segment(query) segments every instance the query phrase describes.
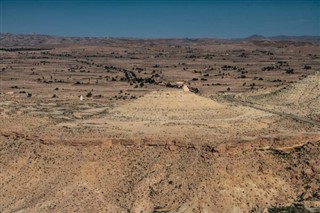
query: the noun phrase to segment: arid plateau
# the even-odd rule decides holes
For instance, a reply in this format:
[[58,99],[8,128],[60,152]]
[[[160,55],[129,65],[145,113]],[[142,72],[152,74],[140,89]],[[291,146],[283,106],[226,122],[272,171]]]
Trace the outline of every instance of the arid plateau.
[[172,213],[249,212],[320,212],[320,40],[282,38],[254,38],[231,40],[205,39],[136,39],[59,37],[39,35],[23,35],[1,34],[0,59],[0,212],[115,212],[145,213],[168,212]]

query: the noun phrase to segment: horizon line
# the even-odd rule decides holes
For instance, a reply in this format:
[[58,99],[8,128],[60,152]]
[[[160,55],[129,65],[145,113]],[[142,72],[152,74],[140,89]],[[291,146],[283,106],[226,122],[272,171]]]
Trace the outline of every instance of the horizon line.
[[253,34],[248,36],[242,37],[227,37],[229,38],[223,37],[211,37],[207,36],[201,37],[187,37],[189,36],[183,37],[178,37],[180,36],[174,37],[144,37],[124,36],[92,36],[72,35],[59,35],[55,34],[35,33],[18,33],[4,32],[0,32],[0,35],[8,34],[13,35],[21,35],[30,36],[34,35],[43,36],[62,37],[69,38],[95,38],[100,39],[104,38],[113,39],[123,39],[140,40],[167,39],[207,39],[228,40],[238,40],[259,37],[262,39],[267,39],[279,37],[291,37],[295,38],[304,37],[312,37],[314,38],[319,37],[320,39],[320,35],[307,35],[309,34],[298,35],[280,34],[271,36],[267,36],[259,34]]

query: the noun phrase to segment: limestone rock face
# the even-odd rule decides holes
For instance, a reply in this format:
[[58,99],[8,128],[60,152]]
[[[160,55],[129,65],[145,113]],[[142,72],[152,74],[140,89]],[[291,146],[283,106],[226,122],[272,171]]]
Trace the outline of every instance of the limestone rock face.
[[187,85],[184,84],[182,87],[182,90],[185,92],[190,92],[190,91]]

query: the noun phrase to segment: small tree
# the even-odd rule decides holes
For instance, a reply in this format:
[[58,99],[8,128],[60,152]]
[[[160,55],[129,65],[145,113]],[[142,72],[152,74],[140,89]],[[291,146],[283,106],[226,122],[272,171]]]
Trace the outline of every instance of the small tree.
[[88,92],[90,93],[87,93],[86,97],[92,97],[92,92]]

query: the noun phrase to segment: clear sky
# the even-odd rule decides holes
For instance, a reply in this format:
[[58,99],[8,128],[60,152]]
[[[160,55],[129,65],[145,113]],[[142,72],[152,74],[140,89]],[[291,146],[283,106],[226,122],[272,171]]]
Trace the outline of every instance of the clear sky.
[[153,0],[128,1],[122,0],[117,1],[89,0],[1,0],[0,29],[2,33],[11,33],[32,34],[30,33],[71,36],[118,37],[157,38],[187,37],[192,38],[204,37],[223,38],[241,38],[256,34],[267,36],[282,35],[320,35],[320,0],[228,0],[193,0],[186,1],[180,0]]

